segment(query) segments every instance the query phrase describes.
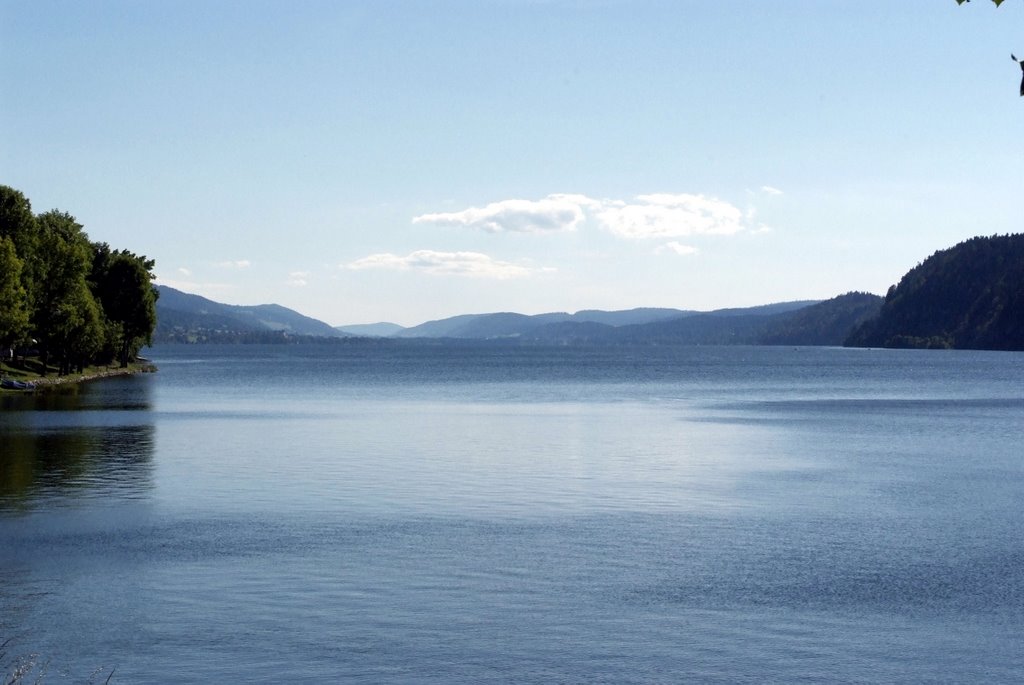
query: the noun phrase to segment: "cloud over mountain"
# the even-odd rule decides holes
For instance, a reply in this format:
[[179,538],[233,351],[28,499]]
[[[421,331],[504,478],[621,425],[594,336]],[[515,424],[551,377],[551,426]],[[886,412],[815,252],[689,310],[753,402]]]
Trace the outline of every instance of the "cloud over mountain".
[[423,214],[412,219],[415,224],[425,223],[443,226],[461,226],[480,229],[491,233],[510,232],[540,233],[545,232],[574,230],[585,218],[580,200],[582,196],[551,195],[536,201],[513,199],[494,202],[482,207],[471,207],[460,212]]
[[493,233],[508,232],[539,233],[575,230],[590,218],[601,228],[619,237],[631,239],[666,238],[699,235],[731,235],[746,230],[748,222],[743,211],[728,202],[700,194],[678,193],[640,194],[631,200],[597,199],[580,194],[553,194],[536,201],[516,199],[494,202],[482,207],[472,207],[457,212],[424,214],[414,218],[412,223],[474,228]]
[[595,216],[603,228],[621,237],[632,239],[661,238],[700,235],[730,235],[744,231],[744,214],[740,209],[726,202],[701,195],[661,193],[637,196],[633,202],[608,202]]
[[429,250],[418,250],[404,256],[387,253],[373,254],[345,265],[350,269],[376,269],[413,270],[435,275],[450,275],[497,279],[505,279],[518,278],[549,269],[538,269],[496,260],[485,254],[474,252],[445,252]]

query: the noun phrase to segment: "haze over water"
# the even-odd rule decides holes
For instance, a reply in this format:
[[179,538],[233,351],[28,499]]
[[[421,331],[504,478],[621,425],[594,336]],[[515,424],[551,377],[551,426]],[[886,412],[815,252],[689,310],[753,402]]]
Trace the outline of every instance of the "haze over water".
[[0,398],[0,641],[9,638],[4,673],[18,660],[49,664],[45,682],[79,682],[117,668],[112,682],[508,682],[1020,681],[1024,673],[1019,637],[1024,627],[1024,467],[1019,440],[1024,420],[1024,354],[1013,353],[714,347],[576,349],[368,345],[161,347],[152,350],[159,373],[84,385],[71,395]]

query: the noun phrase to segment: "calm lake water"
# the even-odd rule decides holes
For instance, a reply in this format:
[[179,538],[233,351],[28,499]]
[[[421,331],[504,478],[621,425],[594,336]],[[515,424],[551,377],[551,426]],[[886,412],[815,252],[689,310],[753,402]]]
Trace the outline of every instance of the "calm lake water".
[[0,398],[0,643],[0,679],[21,666],[54,682],[118,683],[303,682],[1021,682],[1024,676],[1024,353],[714,347],[581,349],[349,345],[276,347],[160,347],[151,351],[159,373],[87,384],[67,394]]

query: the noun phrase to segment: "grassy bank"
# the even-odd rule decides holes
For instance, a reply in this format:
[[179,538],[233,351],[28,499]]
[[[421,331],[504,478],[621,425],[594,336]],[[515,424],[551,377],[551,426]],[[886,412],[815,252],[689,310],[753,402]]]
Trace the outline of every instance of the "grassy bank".
[[[61,376],[57,374],[57,368],[53,366],[44,368],[40,360],[36,358],[30,358],[24,361],[20,360],[15,363],[0,363],[0,378],[34,383],[36,390],[45,390],[65,385],[85,382],[102,378],[152,372],[156,371],[156,367],[148,362],[136,362],[125,368],[115,365],[86,366],[83,371]],[[17,393],[25,391],[0,389],[0,393]]]

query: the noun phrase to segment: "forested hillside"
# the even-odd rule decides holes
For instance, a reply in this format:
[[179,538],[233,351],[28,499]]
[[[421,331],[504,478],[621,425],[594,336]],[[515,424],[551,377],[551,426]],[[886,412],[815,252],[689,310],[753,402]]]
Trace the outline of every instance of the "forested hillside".
[[946,348],[969,349],[1024,350],[1024,234],[973,238],[948,249],[937,252],[907,273],[896,286],[890,288],[878,317],[860,326],[846,341],[851,346]]
[[157,295],[152,285],[154,261],[125,250],[113,250],[106,243],[92,242],[73,215],[56,209],[35,216],[29,200],[19,191],[0,184],[0,349],[9,360],[18,349],[37,351],[43,372],[51,362],[62,375],[91,364],[108,364],[116,361],[126,367],[143,345],[149,342],[156,322],[155,303]]
[[883,302],[882,298],[874,294],[859,292],[851,292],[823,302],[805,307],[787,316],[780,316],[771,321],[758,339],[758,344],[775,345],[840,345],[855,327],[877,315]]
[[157,289],[160,296],[157,305],[158,322],[154,334],[154,341],[172,343],[221,342],[276,342],[294,339],[294,336],[335,337],[343,335],[327,324],[279,305],[270,304],[250,306],[222,304],[197,295],[186,293],[161,284]]
[[614,339],[619,342],[700,345],[815,345],[840,346],[853,327],[876,310],[882,300],[878,296],[862,293],[849,293],[822,302],[806,301],[783,303],[740,309],[726,309],[633,326],[625,326],[613,331]]

